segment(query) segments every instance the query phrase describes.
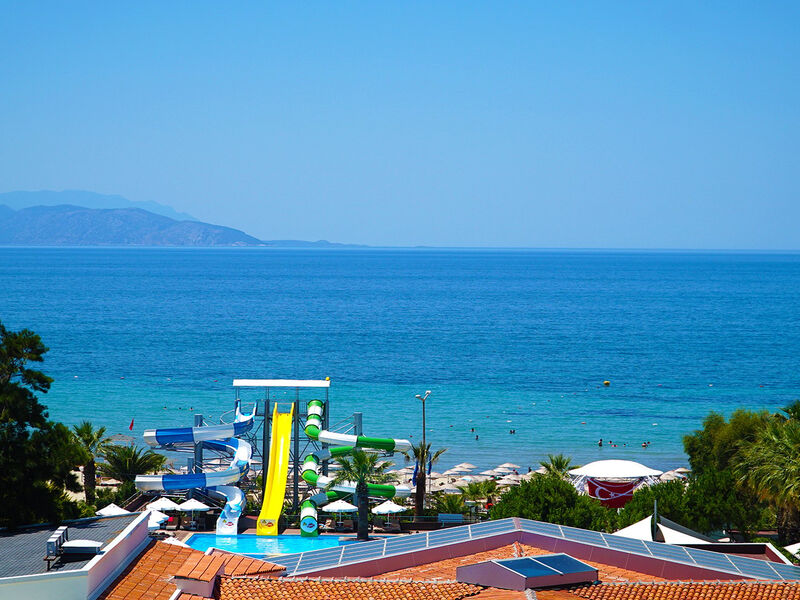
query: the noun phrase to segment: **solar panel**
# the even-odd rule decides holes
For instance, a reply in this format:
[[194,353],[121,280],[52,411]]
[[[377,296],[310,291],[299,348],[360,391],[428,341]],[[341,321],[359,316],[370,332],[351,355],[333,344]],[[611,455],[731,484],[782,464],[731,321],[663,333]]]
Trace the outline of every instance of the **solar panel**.
[[469,529],[465,527],[455,527],[451,528],[429,532],[428,539],[429,546],[435,546],[449,544],[469,540],[470,538]]
[[542,534],[551,536],[562,537],[561,529],[559,525],[543,522],[526,519],[521,519],[521,529],[526,532]]
[[561,573],[580,573],[588,571],[594,571],[594,568],[566,554],[558,554],[537,556],[533,559]]
[[800,567],[792,565],[783,564],[777,563],[773,563],[769,565],[785,579],[800,579]]
[[694,561],[699,566],[719,570],[724,570],[732,572],[738,572],[738,569],[731,562],[726,554],[709,551],[696,551],[695,549],[687,548],[687,553]]
[[650,552],[654,557],[683,562],[690,563],[694,562],[683,547],[656,542],[645,542],[645,546],[650,550]]
[[425,534],[417,534],[394,539],[387,540],[385,548],[385,555],[404,553],[423,549],[427,547],[427,538]]
[[771,566],[768,562],[760,560],[736,556],[729,556],[731,562],[739,569],[742,574],[752,577],[767,579],[781,579],[781,577]]
[[340,563],[340,559],[342,554],[342,547],[323,549],[315,551],[310,551],[303,554],[299,562],[295,568],[295,572],[307,572],[336,566]]
[[473,537],[479,537],[509,531],[513,531],[516,529],[512,519],[502,519],[504,520],[492,521],[488,521],[475,524],[469,526],[472,532]]
[[285,567],[288,573],[292,573],[295,569],[300,560],[301,556],[300,554],[295,554],[291,555],[286,555],[275,557],[269,561],[284,567]]
[[385,542],[381,540],[374,542],[358,543],[348,544],[344,546],[344,552],[342,556],[341,562],[359,561],[369,559],[376,558],[382,555],[384,550]]
[[566,539],[602,546],[606,546],[605,540],[600,532],[580,529],[570,527],[562,526],[563,536]]
[[496,561],[495,562],[527,578],[555,575],[561,574],[556,570],[543,564],[537,560],[533,560],[530,558],[521,558],[517,559]]
[[643,541],[609,534],[603,536],[605,541],[610,548],[625,552],[633,552],[649,556],[649,553]]

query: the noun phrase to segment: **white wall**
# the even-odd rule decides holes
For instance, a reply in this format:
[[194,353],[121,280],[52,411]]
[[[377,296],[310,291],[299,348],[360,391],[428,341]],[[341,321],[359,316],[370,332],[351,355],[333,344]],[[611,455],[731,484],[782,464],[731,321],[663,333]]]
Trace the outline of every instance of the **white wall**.
[[128,525],[116,539],[104,549],[103,553],[90,561],[86,568],[88,575],[87,598],[91,599],[100,595],[127,566],[142,551],[149,541],[148,534],[149,511],[145,511],[138,518]]
[[87,594],[88,571],[82,570],[63,572],[50,572],[39,574],[5,578],[0,579],[0,600],[86,600]]
[[149,541],[147,525],[149,516],[149,512],[144,512],[124,529],[104,550],[102,554],[94,558],[80,570],[68,571],[55,571],[14,577],[0,578],[0,600],[84,600],[97,598],[144,548]]

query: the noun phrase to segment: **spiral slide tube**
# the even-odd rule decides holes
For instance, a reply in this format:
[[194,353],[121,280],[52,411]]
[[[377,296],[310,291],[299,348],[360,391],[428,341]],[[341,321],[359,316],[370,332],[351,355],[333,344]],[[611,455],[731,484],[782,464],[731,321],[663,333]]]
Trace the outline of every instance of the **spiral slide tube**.
[[[370,437],[336,433],[321,429],[324,403],[318,400],[311,400],[307,406],[308,416],[304,432],[310,439],[336,446],[327,450],[310,454],[304,458],[301,476],[307,483],[324,490],[301,503],[301,536],[319,536],[317,511],[324,505],[345,495],[355,493],[356,482],[346,482],[331,486],[332,479],[319,473],[321,463],[331,458],[348,454],[357,448],[364,448],[382,450],[388,452],[407,451],[412,448],[409,440]],[[409,487],[380,484],[368,484],[368,495],[386,498],[399,497],[408,497],[411,491]]]
[[140,475],[136,477],[135,484],[138,489],[144,491],[175,491],[199,488],[205,489],[214,497],[225,500],[225,505],[217,522],[216,531],[217,535],[236,535],[238,522],[246,503],[245,495],[240,489],[231,485],[239,481],[249,470],[252,449],[249,443],[236,437],[245,433],[252,428],[255,414],[243,415],[237,401],[235,423],[220,425],[150,430],[145,431],[143,436],[146,443],[152,447],[170,447],[176,444],[192,444],[201,442],[205,448],[232,454],[231,462],[225,470],[184,474]]

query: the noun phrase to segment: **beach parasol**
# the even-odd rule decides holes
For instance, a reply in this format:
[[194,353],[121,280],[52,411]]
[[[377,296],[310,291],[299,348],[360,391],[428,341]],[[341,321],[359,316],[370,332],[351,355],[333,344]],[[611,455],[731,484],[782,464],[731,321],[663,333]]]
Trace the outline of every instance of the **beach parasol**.
[[179,505],[173,501],[165,497],[161,497],[153,502],[149,503],[146,507],[148,510],[161,511],[176,511],[181,510]]
[[112,503],[97,511],[96,515],[107,517],[127,514],[131,514],[130,512],[124,509],[113,503]]
[[201,512],[210,510],[211,507],[195,499],[190,499],[178,505],[180,510],[184,512],[191,512],[191,520],[194,521],[194,512],[199,511]]
[[211,507],[195,499],[191,499],[182,503],[178,506],[180,510],[186,512],[203,511],[207,511],[211,509]]
[[372,513],[382,515],[389,514],[393,514],[405,511],[407,508],[399,505],[395,503],[390,500],[386,500],[386,501],[372,509]]
[[505,486],[518,485],[519,482],[513,479],[507,478],[503,478],[498,480],[497,483],[499,486]]
[[169,516],[157,510],[151,510],[148,519],[148,529],[158,529],[163,522],[169,519]]
[[493,476],[498,474],[498,471],[497,471],[493,469],[489,469],[491,470],[486,470],[482,472],[481,471],[481,475]]
[[461,467],[467,469],[474,469],[477,467],[476,466],[470,463],[466,462],[464,463],[460,463],[455,467]]
[[344,500],[340,499],[325,506],[323,509],[325,512],[338,513],[350,513],[355,512],[359,509],[356,506]]
[[499,466],[502,467],[512,469],[517,469],[521,468],[520,466],[509,462],[506,462]]
[[350,513],[357,512],[358,508],[354,505],[341,499],[326,505],[322,510],[329,513],[337,513],[337,521],[341,521],[341,513]]

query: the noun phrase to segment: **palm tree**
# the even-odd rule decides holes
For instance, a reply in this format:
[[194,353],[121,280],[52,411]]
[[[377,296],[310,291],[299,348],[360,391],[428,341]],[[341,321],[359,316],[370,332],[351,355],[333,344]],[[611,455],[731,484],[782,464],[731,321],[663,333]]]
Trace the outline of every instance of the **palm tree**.
[[569,470],[574,468],[571,457],[566,456],[562,454],[553,455],[552,453],[547,455],[548,460],[539,463],[545,470],[547,475],[555,475],[565,479]]
[[734,470],[740,482],[774,507],[778,518],[778,534],[782,545],[797,541],[800,537],[798,506],[800,506],[800,421],[792,418],[786,420],[776,419],[769,421],[759,433],[753,443],[742,446],[734,459]]
[[443,448],[431,453],[431,444],[419,442],[417,445],[413,445],[411,450],[403,452],[407,462],[414,458],[418,466],[415,494],[415,516],[421,516],[424,510],[426,490],[427,464],[434,465],[447,449]]
[[464,500],[470,500],[475,501],[484,500],[488,503],[494,503],[499,491],[497,481],[492,479],[478,482],[470,482],[466,487],[462,488],[461,495]]
[[459,494],[451,494],[435,493],[433,496],[436,510],[441,513],[454,514],[464,514],[468,511],[463,496]]
[[95,429],[90,421],[85,420],[79,424],[73,426],[73,431],[84,456],[83,460],[84,462],[83,480],[85,493],[86,503],[92,506],[95,502],[96,476],[96,464],[95,459],[100,456],[110,440],[105,437],[106,428],[102,427]]
[[98,471],[103,475],[123,482],[134,481],[137,475],[151,473],[161,470],[165,465],[166,457],[149,449],[143,450],[132,445],[123,446],[109,445],[103,449],[101,455],[105,462],[98,465]]
[[392,463],[381,460],[380,455],[355,448],[349,456],[343,456],[336,458],[339,468],[332,478],[328,488],[347,482],[355,483],[355,499],[358,510],[357,540],[368,540],[368,483],[385,483],[390,477],[384,472]]

